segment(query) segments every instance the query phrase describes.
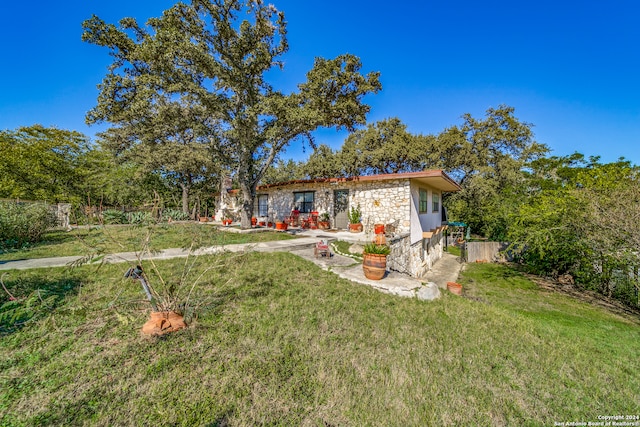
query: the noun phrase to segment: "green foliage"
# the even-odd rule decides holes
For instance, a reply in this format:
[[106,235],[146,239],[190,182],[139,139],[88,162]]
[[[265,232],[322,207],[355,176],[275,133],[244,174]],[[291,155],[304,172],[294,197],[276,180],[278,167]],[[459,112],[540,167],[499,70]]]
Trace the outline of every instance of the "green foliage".
[[306,166],[301,162],[297,162],[290,159],[285,162],[281,159],[279,159],[269,166],[262,177],[261,182],[264,185],[304,179],[306,178]]
[[129,224],[140,225],[149,225],[154,223],[155,221],[151,213],[143,211],[136,212],[131,212],[127,214]]
[[183,211],[175,209],[164,209],[162,213],[162,221],[167,221],[171,219],[171,220],[176,221],[185,221],[189,219],[189,215],[184,213]]
[[[247,0],[195,0],[190,4],[178,3],[158,18],[150,20],[142,27],[132,18],[122,19],[120,28],[94,17],[84,22],[83,40],[109,49],[115,60],[102,84],[98,105],[86,115],[89,122],[107,121],[117,125],[108,138],[115,147],[125,144],[131,139],[148,141],[146,154],[152,157],[159,137],[171,136],[177,145],[191,141],[209,144],[222,164],[233,169],[243,195],[242,227],[250,227],[256,186],[279,153],[293,141],[307,138],[313,146],[310,133],[319,127],[353,128],[364,123],[370,107],[362,102],[364,95],[381,90],[378,73],[360,74],[361,64],[357,57],[346,54],[330,60],[317,58],[304,83],[298,85],[299,91],[286,95],[274,88],[264,79],[273,68],[282,66],[281,56],[288,51],[284,14],[271,5]],[[163,165],[180,149],[164,153]],[[179,179],[184,191],[189,177]],[[179,170],[171,166],[166,172]]]
[[34,203],[0,202],[0,249],[4,250],[21,248],[26,245],[35,243],[41,240],[42,236],[47,230],[56,225],[56,218],[46,204]]
[[366,254],[389,255],[390,253],[390,248],[388,245],[384,245],[376,244],[372,242],[370,242],[365,245],[363,249],[363,253]]
[[109,209],[111,210],[106,210],[102,213],[102,217],[104,224],[124,224],[128,223],[127,215],[124,211]]
[[445,203],[449,210],[449,216],[469,224],[475,234],[503,236],[508,209],[501,209],[505,205],[517,205],[522,201],[524,181],[523,170],[530,162],[543,156],[548,152],[548,148],[534,140],[531,124],[520,121],[514,114],[514,108],[502,105],[498,109],[488,108],[484,121],[476,119],[469,114],[463,115],[463,125],[450,127],[438,135],[435,151],[430,154],[434,166],[443,168],[457,180],[462,187],[462,191],[445,195]]
[[67,294],[74,291],[80,285],[80,280],[71,274],[51,280],[41,273],[36,272],[20,273],[4,273],[0,276],[1,294],[8,296],[8,300],[0,305],[0,336],[10,333],[15,332],[29,323],[37,321],[51,314],[63,301]]
[[315,149],[307,161],[302,167],[306,175],[309,179],[326,178],[332,178],[339,177],[344,175],[342,160],[340,153],[334,153],[330,147],[324,144],[319,144]]
[[406,126],[397,117],[371,124],[365,129],[356,131],[348,136],[338,155],[340,162],[346,175],[355,176],[374,174],[388,174],[423,170],[431,163],[427,155],[434,151],[435,137],[411,134],[406,130]]
[[630,305],[638,305],[637,291],[640,287],[640,282],[637,272],[640,266],[640,229],[637,225],[640,220],[640,194],[639,169],[624,160],[607,164],[600,164],[597,158],[592,158],[587,162],[577,153],[571,156],[535,162],[529,176],[530,196],[510,215],[507,237],[520,258],[534,273],[555,276],[567,273],[572,275],[580,286],[598,291],[608,296],[618,298]]
[[0,335],[15,331],[18,328],[30,321],[36,320],[50,312],[57,300],[57,295],[49,295],[47,291],[39,289],[34,291],[29,295],[24,298],[11,300],[0,305]]
[[80,200],[82,183],[87,173],[83,160],[90,149],[87,137],[77,132],[44,127],[39,124],[28,127],[21,127],[14,131],[6,130],[0,132],[0,198],[16,198],[54,202],[72,202]]
[[350,211],[349,212],[349,222],[352,224],[357,224],[361,222],[362,215],[360,205],[355,206],[357,207],[351,207]]

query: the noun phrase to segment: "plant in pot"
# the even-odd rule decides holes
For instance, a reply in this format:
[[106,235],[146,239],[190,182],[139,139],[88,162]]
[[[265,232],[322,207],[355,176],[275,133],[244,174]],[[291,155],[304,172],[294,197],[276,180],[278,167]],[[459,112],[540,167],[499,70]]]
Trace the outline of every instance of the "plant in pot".
[[[150,307],[149,320],[141,327],[144,335],[159,336],[186,328],[195,314],[202,308],[211,305],[210,292],[212,281],[219,271],[224,271],[227,284],[237,279],[236,273],[241,267],[245,254],[207,256],[206,263],[199,259],[200,255],[198,249],[208,243],[200,233],[194,230],[184,261],[179,261],[183,268],[176,268],[176,263],[167,261],[158,262],[154,261],[155,252],[151,243],[151,237],[157,228],[153,226],[143,230],[139,227],[132,231],[136,240],[140,239],[140,249],[135,252],[136,261],[124,272],[124,280],[138,282],[146,303]],[[106,256],[106,247],[104,241],[97,246],[91,246],[92,252],[73,263],[72,268],[99,260],[98,268],[111,259],[119,259],[117,254]],[[138,298],[129,302],[137,308],[142,301]]]
[[330,227],[330,216],[328,212],[324,212],[318,216],[318,228],[323,229],[329,229]]
[[358,206],[350,208],[349,217],[349,230],[352,232],[362,232],[363,228],[361,221],[361,211],[359,203]]
[[373,280],[379,280],[384,277],[386,270],[387,259],[386,259],[390,252],[390,247],[387,245],[381,245],[373,243],[369,243],[363,247],[363,270],[366,278]]
[[279,230],[284,231],[288,229],[288,224],[286,221],[280,220],[276,220],[275,225],[276,230]]

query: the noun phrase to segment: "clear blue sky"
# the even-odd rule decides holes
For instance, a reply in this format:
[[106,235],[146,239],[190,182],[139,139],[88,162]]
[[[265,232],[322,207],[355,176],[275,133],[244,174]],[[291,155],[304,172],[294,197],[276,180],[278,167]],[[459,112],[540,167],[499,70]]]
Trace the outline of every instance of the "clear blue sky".
[[[460,0],[456,2],[426,0],[397,2],[374,0],[270,0],[286,13],[290,50],[285,59],[285,70],[273,82],[278,89],[291,90],[303,79],[315,56],[330,57],[349,52],[362,58],[364,71],[380,71],[384,91],[365,99],[372,107],[369,122],[397,116],[415,133],[437,133],[449,126],[461,123],[460,116],[467,112],[480,119],[488,107],[513,106],[519,119],[533,124],[537,140],[550,146],[554,155],[566,155],[578,151],[586,155],[600,155],[606,163],[622,156],[640,165],[640,3],[635,0],[612,0],[608,2],[543,0],[532,2]],[[110,59],[107,50],[81,42],[81,22],[94,14],[113,24],[126,15],[143,22],[175,3],[167,0],[78,0],[55,2],[41,0],[33,2],[5,2],[0,8],[0,37],[2,60],[0,71],[0,129],[11,129],[35,123],[83,132],[91,137],[105,127],[86,127],[83,115],[96,103],[97,85],[105,75]],[[325,130],[317,134],[319,141],[338,149],[345,135]],[[302,159],[309,155],[297,145],[290,147],[285,157]]]

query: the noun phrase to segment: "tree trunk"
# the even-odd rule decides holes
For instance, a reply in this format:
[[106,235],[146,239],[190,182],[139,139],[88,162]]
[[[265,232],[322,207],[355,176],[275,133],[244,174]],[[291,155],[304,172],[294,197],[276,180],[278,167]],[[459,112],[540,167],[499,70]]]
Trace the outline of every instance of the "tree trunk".
[[189,189],[190,189],[188,185],[182,183],[178,185],[181,187],[182,191],[182,210],[185,214],[189,214]]
[[253,216],[255,188],[248,184],[244,182],[240,182],[240,185],[242,193],[242,199],[241,220],[241,229],[251,229],[251,217]]

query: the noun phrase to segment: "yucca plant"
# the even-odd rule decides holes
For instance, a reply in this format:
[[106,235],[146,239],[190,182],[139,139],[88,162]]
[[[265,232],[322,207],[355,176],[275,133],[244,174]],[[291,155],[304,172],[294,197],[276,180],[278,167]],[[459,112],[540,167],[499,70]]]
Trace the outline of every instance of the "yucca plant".
[[365,245],[363,249],[363,253],[366,254],[385,255],[389,255],[391,251],[389,246],[385,244],[383,245],[377,244],[372,242]]

